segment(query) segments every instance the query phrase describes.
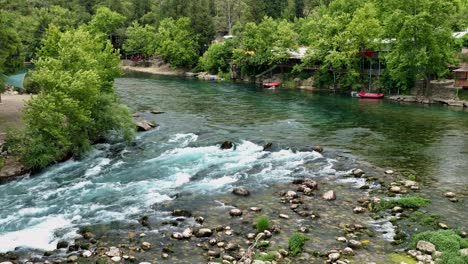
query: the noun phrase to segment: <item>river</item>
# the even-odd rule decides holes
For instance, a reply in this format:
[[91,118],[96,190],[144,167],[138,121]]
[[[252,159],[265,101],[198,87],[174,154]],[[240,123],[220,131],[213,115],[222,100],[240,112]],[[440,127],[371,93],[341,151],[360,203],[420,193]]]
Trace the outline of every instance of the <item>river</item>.
[[[152,131],[138,134],[134,144],[128,146],[103,144],[98,146],[83,160],[66,162],[52,166],[40,174],[23,178],[0,185],[0,253],[20,247],[54,250],[59,239],[72,239],[80,226],[122,222],[137,223],[135,219],[144,214],[150,214],[162,219],[170,219],[167,213],[153,209],[159,204],[176,199],[181,195],[189,195],[194,204],[208,197],[216,197],[228,192],[233,186],[244,185],[252,189],[265,188],[272,184],[285,182],[302,175],[316,177],[347,172],[334,162],[337,156],[346,154],[384,168],[391,168],[406,176],[413,175],[425,186],[422,193],[429,196],[440,197],[443,192],[449,190],[457,192],[462,198],[468,196],[468,112],[455,111],[439,106],[404,105],[387,101],[363,100],[344,96],[293,90],[266,90],[249,85],[226,82],[211,82],[135,74],[130,74],[115,81],[122,102],[146,119],[156,121],[160,126]],[[455,204],[438,197],[430,209],[450,217],[449,224],[463,223],[468,216],[465,202]],[[237,143],[234,151],[219,150],[219,144],[227,139]],[[276,152],[264,153],[262,145],[273,141]],[[311,150],[314,145],[321,145],[326,149],[323,156]],[[152,115],[147,110],[161,110],[164,114]]]

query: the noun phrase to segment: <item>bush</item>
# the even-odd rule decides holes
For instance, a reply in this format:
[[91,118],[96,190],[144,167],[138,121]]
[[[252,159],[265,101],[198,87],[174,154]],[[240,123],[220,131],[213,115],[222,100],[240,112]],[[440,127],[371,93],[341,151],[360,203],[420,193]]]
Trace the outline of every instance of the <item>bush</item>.
[[266,215],[261,215],[263,216],[258,217],[256,221],[256,228],[258,232],[262,232],[269,229],[271,227],[271,223],[269,219]]
[[302,248],[306,241],[310,239],[302,233],[293,233],[288,242],[288,247],[292,256],[295,256],[302,252]]
[[423,198],[419,196],[407,196],[409,197],[404,197],[399,199],[387,200],[383,200],[373,208],[373,211],[378,211],[391,208],[395,206],[399,206],[403,208],[409,208],[416,209],[425,206],[430,203],[430,200]]
[[233,56],[234,43],[232,40],[228,40],[223,43],[216,43],[211,45],[200,60],[201,67],[206,71],[212,74],[216,74],[220,72],[229,72],[229,63],[227,63],[227,60],[231,59]]
[[255,257],[256,260],[267,261],[273,261],[277,259],[277,255],[273,252],[269,252],[265,255],[256,254]]
[[461,264],[468,263],[468,256],[461,256],[459,250],[464,248],[468,248],[468,239],[461,237],[452,230],[440,230],[438,231],[430,231],[421,233],[414,236],[412,240],[411,247],[414,248],[416,247],[418,241],[422,240],[430,242],[435,245],[437,250],[443,252],[441,259],[436,263],[441,264]]
[[2,169],[4,165],[4,161],[2,157],[0,157],[0,171]]

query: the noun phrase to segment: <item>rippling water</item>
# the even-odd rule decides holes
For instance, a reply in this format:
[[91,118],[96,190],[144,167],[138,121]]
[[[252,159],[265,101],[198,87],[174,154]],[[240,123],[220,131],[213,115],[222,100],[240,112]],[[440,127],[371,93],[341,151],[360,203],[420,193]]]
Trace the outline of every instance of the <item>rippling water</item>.
[[[75,237],[78,227],[90,224],[108,223],[112,221],[135,222],[136,217],[150,211],[154,213],[153,205],[174,199],[181,193],[189,193],[195,196],[215,196],[237,185],[247,185],[251,188],[261,188],[271,183],[286,181],[297,176],[313,177],[340,173],[331,154],[325,157],[311,150],[312,145],[321,144],[333,152],[347,152],[381,166],[407,170],[431,184],[443,184],[462,192],[466,189],[468,181],[468,112],[450,111],[441,107],[426,107],[378,101],[368,101],[344,97],[296,91],[267,91],[250,86],[230,83],[214,83],[174,78],[135,75],[117,80],[117,87],[123,101],[135,112],[141,112],[144,118],[156,121],[161,125],[158,129],[138,135],[135,144],[128,146],[98,145],[88,157],[79,161],[69,161],[49,168],[41,174],[0,185],[0,252],[26,247],[48,250],[54,249],[58,240]],[[225,140],[233,140],[237,145],[234,150],[219,150],[219,144]],[[275,142],[275,152],[264,152],[262,145],[267,142]],[[151,109],[166,111],[161,115],[153,115],[144,112]],[[162,220],[168,216],[162,212],[156,212]]]

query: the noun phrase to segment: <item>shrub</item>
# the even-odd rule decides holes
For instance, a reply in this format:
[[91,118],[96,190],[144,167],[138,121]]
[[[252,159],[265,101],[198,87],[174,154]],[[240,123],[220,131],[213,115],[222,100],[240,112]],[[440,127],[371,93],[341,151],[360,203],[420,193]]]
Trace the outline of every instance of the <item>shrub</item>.
[[290,238],[288,243],[288,247],[292,256],[295,256],[302,252],[302,248],[306,241],[310,239],[302,233],[294,233]]
[[4,165],[4,161],[2,157],[0,157],[0,171],[2,169]]
[[387,200],[383,200],[379,203],[377,204],[373,207],[373,211],[378,211],[391,208],[395,206],[399,206],[403,208],[411,208],[416,209],[425,206],[430,203],[430,200],[423,198],[419,196],[407,196],[409,197],[404,197],[400,199]]
[[266,215],[261,215],[263,216],[259,216],[256,221],[256,228],[258,232],[262,232],[270,228],[271,227],[271,223],[269,219]]
[[429,231],[418,234],[413,237],[411,245],[412,249],[416,247],[418,241],[422,240],[430,242],[435,245],[437,250],[444,252],[458,252],[460,249],[468,247],[468,239],[464,239],[462,238],[452,230],[440,230],[436,231]]

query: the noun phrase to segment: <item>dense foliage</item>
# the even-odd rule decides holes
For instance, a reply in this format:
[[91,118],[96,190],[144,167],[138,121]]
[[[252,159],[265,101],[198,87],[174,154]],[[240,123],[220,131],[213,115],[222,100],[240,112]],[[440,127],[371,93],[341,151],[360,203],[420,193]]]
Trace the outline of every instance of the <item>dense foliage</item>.
[[108,41],[104,41],[98,36],[93,35],[84,29],[71,30],[63,33],[55,26],[51,26],[47,31],[42,47],[38,52],[38,59],[31,79],[41,88],[41,92],[26,104],[24,112],[24,118],[26,129],[22,135],[13,135],[13,149],[22,159],[25,164],[33,168],[42,168],[54,162],[60,161],[72,155],[78,157],[86,152],[96,140],[107,137],[110,131],[114,131],[126,139],[131,139],[134,127],[127,109],[119,104],[113,86],[114,78],[120,75],[119,62],[119,56]]
[[441,258],[436,262],[442,264],[462,264],[468,262],[468,255],[463,255],[460,253],[460,249],[468,248],[468,239],[461,237],[452,230],[441,230],[437,231],[429,231],[418,234],[414,236],[411,245],[412,249],[416,247],[418,241],[422,240],[427,241],[435,245],[437,250],[443,253]]
[[302,248],[307,240],[309,240],[309,238],[305,235],[301,233],[293,233],[290,238],[288,242],[288,248],[292,256],[295,256],[302,252]]

